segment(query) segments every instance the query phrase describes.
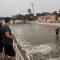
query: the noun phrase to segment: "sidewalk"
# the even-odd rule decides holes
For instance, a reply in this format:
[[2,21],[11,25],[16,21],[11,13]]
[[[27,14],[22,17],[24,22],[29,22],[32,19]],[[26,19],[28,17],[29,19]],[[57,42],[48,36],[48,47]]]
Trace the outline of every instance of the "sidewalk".
[[44,23],[40,22],[40,23],[37,21],[31,21],[26,23],[33,23],[38,24],[42,24],[45,25],[43,24],[48,25],[59,26],[60,26],[60,23]]
[[60,26],[60,23],[37,23],[39,24],[48,25],[59,26]]

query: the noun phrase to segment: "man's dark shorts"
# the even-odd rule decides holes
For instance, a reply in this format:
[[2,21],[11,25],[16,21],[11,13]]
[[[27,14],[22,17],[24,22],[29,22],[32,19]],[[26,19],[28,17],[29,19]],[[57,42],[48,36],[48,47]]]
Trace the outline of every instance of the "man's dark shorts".
[[9,46],[5,45],[4,47],[5,55],[11,56],[15,56],[16,54],[14,49],[12,45],[7,45]]

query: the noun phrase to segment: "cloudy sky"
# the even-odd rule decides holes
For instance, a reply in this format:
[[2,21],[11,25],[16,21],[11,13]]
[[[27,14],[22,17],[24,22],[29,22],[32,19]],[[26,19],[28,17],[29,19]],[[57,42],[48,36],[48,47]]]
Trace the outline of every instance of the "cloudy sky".
[[11,16],[19,13],[24,14],[28,13],[27,12],[27,9],[30,8],[32,9],[31,3],[33,2],[34,4],[34,11],[35,13],[39,12],[37,13],[41,12],[39,13],[47,11],[48,12],[53,12],[54,10],[58,11],[60,8],[60,0],[0,0],[0,16]]

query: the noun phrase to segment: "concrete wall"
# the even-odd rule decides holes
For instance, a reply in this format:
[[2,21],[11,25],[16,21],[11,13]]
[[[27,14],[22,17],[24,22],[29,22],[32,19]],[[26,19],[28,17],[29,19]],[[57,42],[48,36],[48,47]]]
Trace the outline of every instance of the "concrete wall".
[[50,15],[46,16],[39,16],[38,19],[39,22],[50,22],[48,23],[52,22],[55,22],[56,18],[55,17],[57,16],[53,15]]

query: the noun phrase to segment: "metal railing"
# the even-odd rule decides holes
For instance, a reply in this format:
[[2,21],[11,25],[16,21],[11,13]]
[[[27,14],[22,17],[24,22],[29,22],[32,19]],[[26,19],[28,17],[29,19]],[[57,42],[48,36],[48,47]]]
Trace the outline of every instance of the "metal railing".
[[30,60],[26,54],[25,50],[22,50],[21,45],[20,47],[20,43],[19,45],[17,41],[18,40],[14,41],[13,45],[15,49],[16,53],[16,60]]

